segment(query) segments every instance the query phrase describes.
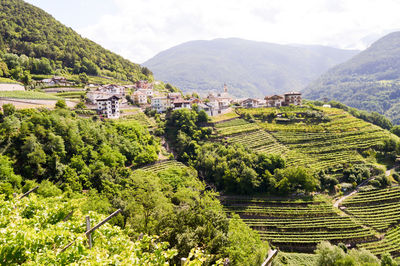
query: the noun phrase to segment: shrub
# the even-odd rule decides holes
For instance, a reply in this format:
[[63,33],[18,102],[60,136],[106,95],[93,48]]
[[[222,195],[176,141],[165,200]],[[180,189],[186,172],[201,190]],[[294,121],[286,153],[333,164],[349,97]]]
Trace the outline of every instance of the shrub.
[[55,105],[56,108],[64,109],[67,108],[67,104],[66,104],[65,100],[58,100]]
[[60,189],[51,182],[47,180],[45,180],[41,182],[37,191],[37,194],[41,195],[45,197],[49,197],[58,196],[62,194],[62,193],[61,189]]

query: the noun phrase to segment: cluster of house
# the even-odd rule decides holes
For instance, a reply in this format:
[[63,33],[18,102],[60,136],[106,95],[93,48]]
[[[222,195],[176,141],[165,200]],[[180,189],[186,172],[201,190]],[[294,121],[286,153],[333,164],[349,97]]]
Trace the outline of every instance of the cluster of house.
[[195,104],[197,105],[200,110],[204,110],[209,116],[213,116],[218,114],[222,114],[230,111],[230,106],[235,100],[228,94],[227,90],[227,86],[225,84],[224,88],[224,92],[215,94],[211,93],[203,100],[196,98],[191,98],[187,99],[183,98],[181,93],[170,93],[166,96],[162,97],[153,97],[151,100],[151,108],[155,110],[159,113],[164,112],[169,108],[173,109],[190,108]]
[[[227,86],[224,84],[224,91],[216,94],[210,93],[207,97],[202,99],[196,98],[184,98],[181,93],[168,93],[167,95],[160,97],[154,95],[153,87],[152,83],[141,81],[128,87],[134,90],[132,97],[135,103],[144,106],[150,106],[159,113],[165,112],[170,109],[192,108],[195,103],[200,110],[204,110],[209,116],[213,116],[230,112],[233,104],[239,105],[246,108],[269,107],[276,107],[294,105],[301,105],[302,101],[301,92],[290,92],[280,95],[267,96],[263,99],[258,99],[250,98],[242,100],[233,98],[229,95]],[[97,105],[97,113],[107,118],[118,118],[120,115],[120,103],[121,99],[125,99],[125,91],[128,86],[110,85],[104,85],[95,90],[87,93],[87,97],[90,102]]]
[[54,77],[46,79],[41,80],[40,83],[46,86],[71,86],[75,84],[71,82],[70,82],[64,77],[58,76],[54,76]]
[[125,98],[127,89],[135,90],[132,96],[134,101],[139,104],[146,104],[148,100],[147,99],[153,96],[153,84],[146,81],[139,81],[135,83],[137,84],[124,86],[112,84],[104,85],[99,87],[95,90],[89,91],[86,95],[89,102],[93,104],[97,105],[97,113],[102,116],[108,118],[120,118],[120,108],[121,100]]
[[175,109],[186,108],[191,108],[193,104],[197,105],[199,109],[204,110],[209,116],[213,116],[226,113],[231,111],[230,107],[232,104],[236,104],[246,108],[269,107],[277,107],[293,105],[301,105],[302,101],[301,92],[288,92],[282,95],[267,96],[263,99],[250,98],[244,99],[233,99],[228,93],[227,86],[224,84],[224,92],[215,94],[211,93],[205,98],[201,100],[196,98],[187,99],[183,99],[181,93],[171,93],[164,97],[154,97],[151,101],[151,107],[159,113],[164,112],[169,108]]
[[89,102],[97,105],[97,112],[98,114],[107,118],[119,118],[120,114],[120,100],[125,97],[125,87],[113,84],[108,84],[110,85],[106,85],[100,86],[97,90],[89,91],[86,95]]
[[133,87],[135,90],[132,95],[132,98],[135,103],[139,105],[144,105],[148,104],[150,100],[154,97],[153,83],[150,83],[146,81],[138,81]]
[[240,106],[248,108],[267,107],[277,107],[293,105],[301,105],[302,103],[302,97],[300,92],[288,92],[281,95],[277,95],[267,96],[263,99],[248,98],[240,102]]

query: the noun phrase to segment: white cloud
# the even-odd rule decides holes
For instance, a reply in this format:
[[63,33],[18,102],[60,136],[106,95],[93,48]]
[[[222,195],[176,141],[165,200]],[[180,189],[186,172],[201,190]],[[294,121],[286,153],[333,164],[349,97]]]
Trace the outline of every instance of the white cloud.
[[142,62],[150,58],[160,51],[189,40],[208,39],[223,37],[237,37],[253,40],[282,43],[322,44],[345,48],[351,48],[364,49],[367,43],[391,29],[396,29],[400,27],[400,17],[397,13],[400,8],[400,1],[394,0],[306,0],[300,1],[294,0],[151,0],[113,0],[118,10],[111,15],[104,15],[93,25],[77,29],[81,34],[126,57],[136,62]]

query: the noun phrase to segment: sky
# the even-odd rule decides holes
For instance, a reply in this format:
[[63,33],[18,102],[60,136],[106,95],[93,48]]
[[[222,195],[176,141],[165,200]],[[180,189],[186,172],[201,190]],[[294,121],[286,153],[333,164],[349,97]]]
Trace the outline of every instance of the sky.
[[125,57],[136,63],[142,63],[164,50],[187,41],[234,37],[258,41],[285,44],[318,44],[347,49],[364,49],[374,41],[386,34],[400,29],[400,0],[237,0],[25,0],[43,9],[61,22],[77,31],[81,35],[98,43],[104,47]]

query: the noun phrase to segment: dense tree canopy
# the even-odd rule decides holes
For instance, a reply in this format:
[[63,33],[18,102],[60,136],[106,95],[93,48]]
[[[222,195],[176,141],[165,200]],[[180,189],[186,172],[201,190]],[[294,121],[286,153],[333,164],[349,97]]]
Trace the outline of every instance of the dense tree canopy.
[[70,28],[66,27],[51,16],[42,10],[21,0],[6,0],[0,2],[0,53],[2,53],[0,64],[0,76],[5,76],[12,75],[16,80],[18,76],[24,69],[36,74],[54,74],[56,70],[64,70],[74,74],[85,73],[91,75],[99,75],[108,76],[123,80],[131,80],[152,79],[152,74],[150,70],[133,63],[103,48],[99,45],[87,39],[83,38]]
[[[144,235],[158,235],[160,241],[168,243],[159,249],[164,251],[168,245],[175,256],[165,256],[174,263],[178,263],[181,257],[187,257],[198,249],[203,259],[210,263],[228,258],[233,265],[243,265],[243,261],[260,261],[266,257],[267,245],[243,223],[230,224],[229,220],[217,198],[217,193],[206,189],[206,185],[198,179],[196,170],[184,166],[168,167],[159,171],[140,170],[140,166],[152,163],[158,159],[159,141],[149,134],[148,130],[132,120],[103,121],[77,117],[75,113],[65,109],[57,109],[53,111],[29,109],[17,110],[11,105],[4,105],[0,121],[0,193],[6,201],[13,200],[13,193],[25,192],[39,184],[38,194],[47,197],[63,196],[67,201],[83,195],[85,204],[80,207],[83,212],[94,211],[105,216],[120,207],[123,213],[112,220],[111,224],[120,226],[131,239],[137,239]],[[247,246],[247,242],[258,249],[251,253],[240,253],[235,246]],[[249,235],[243,237],[237,232],[238,228]],[[6,260],[12,262],[16,257],[8,254]],[[30,210],[34,216],[38,207],[34,205]],[[182,116],[182,121],[190,122],[186,116]],[[10,235],[5,238],[14,241],[14,237]],[[36,253],[29,258],[33,260],[37,257]],[[188,118],[198,117],[196,113]]]

